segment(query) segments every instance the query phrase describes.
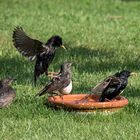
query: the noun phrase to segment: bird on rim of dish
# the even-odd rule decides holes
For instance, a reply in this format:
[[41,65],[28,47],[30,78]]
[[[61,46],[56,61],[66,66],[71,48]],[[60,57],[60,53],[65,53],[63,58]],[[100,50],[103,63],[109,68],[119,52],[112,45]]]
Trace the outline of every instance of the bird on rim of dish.
[[96,93],[94,94],[100,95],[99,101],[101,102],[108,101],[109,101],[121,94],[127,86],[128,84],[128,78],[133,75],[137,75],[137,74],[128,70],[123,70],[120,72],[118,72],[113,75],[110,76],[105,79],[101,82],[95,86],[96,87],[92,89],[92,93]]
[[41,96],[47,93],[51,95],[55,95],[56,94],[62,97],[62,95],[70,94],[70,93],[72,89],[72,85],[71,72],[71,67],[72,63],[66,62],[65,62],[61,65],[60,70],[60,72],[49,82],[51,83],[49,83],[37,94],[35,95],[37,96]]
[[5,78],[5,79],[0,80],[0,108],[6,107],[10,105],[13,101],[16,96],[16,94],[15,90],[11,87],[11,83],[12,83],[14,79],[9,78]]
[[23,56],[28,57],[30,61],[36,60],[34,71],[34,83],[36,86],[36,82],[39,76],[45,73],[47,75],[53,74],[51,73],[53,72],[48,72],[48,68],[51,63],[53,60],[54,59],[57,48],[61,47],[65,49],[66,49],[63,45],[61,36],[56,35],[51,37],[46,43],[42,43],[41,41],[34,39],[33,39],[26,34],[22,28],[23,27],[16,27],[13,32],[13,43],[15,47]]

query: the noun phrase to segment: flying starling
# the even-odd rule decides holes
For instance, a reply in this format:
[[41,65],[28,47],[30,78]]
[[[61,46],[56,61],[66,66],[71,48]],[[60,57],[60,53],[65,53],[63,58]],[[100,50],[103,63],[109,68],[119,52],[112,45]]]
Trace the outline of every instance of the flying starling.
[[72,88],[71,72],[71,63],[67,62],[64,62],[61,66],[60,71],[57,76],[58,77],[53,78],[50,83],[45,86],[36,96],[39,95],[37,96],[41,96],[45,94],[46,93],[50,94],[54,95],[52,94],[57,94],[61,96],[65,94],[69,94],[71,92]]
[[11,86],[11,82],[12,84],[13,79],[7,78],[0,81],[0,108],[6,107],[7,106],[11,104],[16,95],[15,91]]
[[55,55],[56,51],[57,48],[61,47],[65,49],[64,45],[63,47],[62,39],[61,37],[57,35],[53,36],[45,43],[43,43],[38,40],[30,38],[23,30],[22,27],[16,27],[14,31],[13,32],[13,41],[14,45],[19,52],[24,56],[28,57],[30,61],[36,60],[36,62],[34,70],[34,83],[36,86],[36,81],[39,76],[45,73],[47,75],[49,74],[48,69],[48,68],[52,61]]
[[101,95],[99,100],[100,102],[104,102],[106,100],[110,100],[114,98],[123,92],[123,91],[126,87],[128,83],[128,77],[132,75],[135,75],[136,73],[131,72],[127,70],[123,70],[123,71],[115,73],[114,75],[110,76],[105,79],[94,88],[93,87],[92,92],[96,94]]

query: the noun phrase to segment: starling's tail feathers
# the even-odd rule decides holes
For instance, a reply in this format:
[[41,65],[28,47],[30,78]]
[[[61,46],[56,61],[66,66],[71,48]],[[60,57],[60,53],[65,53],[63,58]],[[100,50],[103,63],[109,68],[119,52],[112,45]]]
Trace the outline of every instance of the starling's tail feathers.
[[35,95],[36,96],[40,96],[44,95],[47,91],[47,90],[46,86],[45,88],[43,88],[40,92]]

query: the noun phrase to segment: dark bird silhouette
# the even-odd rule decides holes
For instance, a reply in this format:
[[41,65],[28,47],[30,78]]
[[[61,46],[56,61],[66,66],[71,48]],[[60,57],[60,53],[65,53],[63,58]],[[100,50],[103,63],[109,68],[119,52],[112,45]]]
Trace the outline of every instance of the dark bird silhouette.
[[7,106],[11,104],[16,95],[15,91],[11,86],[11,82],[12,84],[13,79],[7,78],[0,81],[0,108],[6,107]]
[[92,92],[96,94],[101,95],[99,100],[100,102],[104,102],[106,100],[110,100],[114,98],[123,92],[123,91],[126,87],[128,83],[128,77],[132,75],[137,74],[132,72],[131,72],[127,70],[123,70],[123,71],[115,73],[114,75],[110,76],[105,79],[94,88],[93,87]]
[[71,92],[72,88],[71,72],[71,63],[65,62],[61,65],[60,71],[57,76],[58,77],[53,78],[50,82],[50,83],[45,86],[36,96],[41,96],[45,94],[46,93],[50,94],[54,95],[52,94],[57,94],[61,96],[61,95],[68,94]]
[[47,42],[48,43],[43,43],[38,40],[30,38],[27,34],[26,36],[26,34],[21,27],[16,27],[14,31],[13,32],[13,41],[14,45],[19,52],[24,56],[28,57],[31,61],[36,60],[36,62],[34,70],[34,84],[36,85],[37,78],[44,73],[47,75],[49,74],[48,69],[48,68],[52,61],[55,55],[56,51],[57,48],[61,47],[65,49],[64,45],[63,47],[62,38],[60,36],[56,35],[51,37]]

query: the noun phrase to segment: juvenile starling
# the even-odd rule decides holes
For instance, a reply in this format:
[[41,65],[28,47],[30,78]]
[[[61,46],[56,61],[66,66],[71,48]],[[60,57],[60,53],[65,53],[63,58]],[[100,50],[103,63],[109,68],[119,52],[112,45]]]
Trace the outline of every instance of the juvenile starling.
[[7,78],[0,81],[0,108],[6,107],[7,106],[11,104],[16,95],[15,90],[10,86],[13,80],[14,79]]
[[100,83],[93,89],[92,88],[92,92],[96,94],[101,95],[99,100],[100,102],[104,102],[106,99],[109,100],[113,99],[114,98],[123,92],[123,91],[126,87],[128,83],[128,77],[132,75],[135,75],[136,73],[131,72],[127,70],[123,70],[123,71],[115,73],[114,75],[110,76],[105,79]]
[[13,32],[13,41],[14,45],[19,52],[24,56],[28,57],[31,61],[36,60],[36,62],[34,70],[34,83],[36,86],[36,81],[38,77],[44,73],[47,75],[48,75],[48,68],[52,61],[55,55],[56,49],[60,47],[65,48],[62,43],[62,38],[60,36],[56,35],[51,37],[47,42],[48,43],[43,43],[38,40],[30,38],[27,34],[26,36],[26,34],[21,27],[16,27],[14,31]]
[[45,86],[37,95],[39,95],[40,96],[46,94],[44,93],[53,94],[57,94],[61,96],[61,95],[68,94],[71,92],[72,88],[71,72],[71,63],[65,62],[61,65],[61,66],[59,74],[58,73],[57,77],[53,78],[50,83]]

